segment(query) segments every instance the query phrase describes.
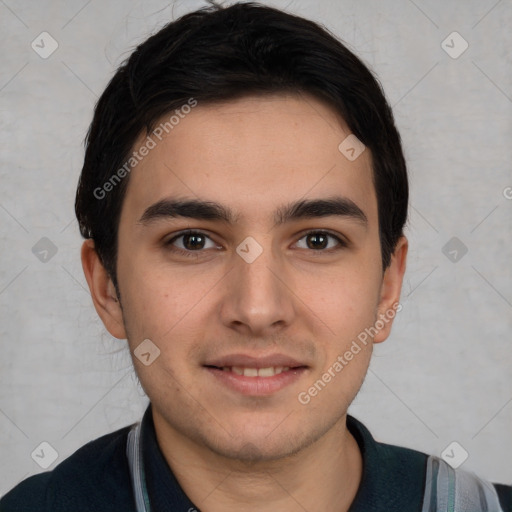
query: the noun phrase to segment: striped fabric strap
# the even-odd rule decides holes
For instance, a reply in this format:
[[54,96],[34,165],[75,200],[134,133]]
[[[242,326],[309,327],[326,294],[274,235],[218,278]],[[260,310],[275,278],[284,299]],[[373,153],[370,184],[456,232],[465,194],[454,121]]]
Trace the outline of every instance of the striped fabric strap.
[[141,423],[138,423],[132,427],[128,434],[126,450],[129,464],[136,506],[136,512],[150,512],[149,498],[145,486],[145,477],[142,462],[142,452],[140,444]]
[[503,512],[495,488],[491,483],[479,478],[472,473],[459,469],[455,470],[443,460],[434,456],[429,456],[427,463],[425,490],[422,512]]

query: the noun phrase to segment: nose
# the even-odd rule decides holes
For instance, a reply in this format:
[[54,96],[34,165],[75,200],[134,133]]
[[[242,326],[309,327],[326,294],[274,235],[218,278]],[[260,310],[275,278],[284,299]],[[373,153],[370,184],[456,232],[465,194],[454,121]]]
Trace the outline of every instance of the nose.
[[258,244],[254,239],[250,239],[246,244],[240,244],[237,253],[233,253],[233,267],[224,280],[224,297],[221,309],[221,319],[225,325],[246,335],[260,335],[271,334],[280,329],[291,324],[295,311],[294,304],[293,283],[291,277],[287,274],[281,259],[274,254],[270,246]]

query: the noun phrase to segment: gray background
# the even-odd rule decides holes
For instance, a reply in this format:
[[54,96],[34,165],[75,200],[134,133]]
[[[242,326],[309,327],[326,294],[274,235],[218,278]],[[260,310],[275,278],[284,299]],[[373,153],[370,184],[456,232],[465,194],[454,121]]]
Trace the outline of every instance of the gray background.
[[[511,145],[512,135],[512,2],[491,0],[453,1],[442,0],[350,1],[285,0],[264,2],[322,22],[347,43],[378,75],[396,115],[409,165],[412,191],[410,217],[407,233],[411,247],[402,301],[391,338],[376,348],[368,377],[350,412],[367,424],[377,439],[439,455],[454,440],[470,454],[462,467],[493,481],[512,483],[512,349],[510,332],[512,327],[512,199]],[[29,1],[0,0],[1,59],[0,72],[0,345],[0,496],[25,477],[43,470],[30,455],[45,440],[59,453],[51,468],[89,440],[139,420],[147,401],[135,378],[126,344],[107,335],[94,310],[79,261],[80,240],[73,210],[75,190],[83,156],[83,140],[96,101],[116,68],[138,42],[170,20],[206,3],[199,1]],[[45,30],[58,42],[58,50],[44,60],[30,45]],[[470,46],[458,59],[449,56],[441,43],[456,30]],[[452,38],[445,42],[458,54],[462,41]],[[49,247],[46,237],[58,248],[56,254],[40,252]],[[462,241],[444,248],[453,236]]]

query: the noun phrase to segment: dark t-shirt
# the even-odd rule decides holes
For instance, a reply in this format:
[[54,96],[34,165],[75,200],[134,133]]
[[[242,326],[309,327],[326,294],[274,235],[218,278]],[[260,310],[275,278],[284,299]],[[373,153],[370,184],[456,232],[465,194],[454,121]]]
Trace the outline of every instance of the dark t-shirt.
[[[0,500],[0,512],[136,512],[136,508],[127,453],[127,438],[131,427],[126,427],[88,443],[57,466],[54,470],[30,477],[20,483]],[[425,488],[428,455],[417,451],[376,442],[364,425],[349,415],[346,424],[359,445],[363,458],[363,474],[360,486],[349,512],[421,512]],[[149,404],[141,423],[141,444],[143,448],[143,463],[152,512],[187,512],[200,510],[184,493],[169,467],[157,443],[151,411]],[[498,494],[503,512],[512,512],[512,486],[493,484]]]

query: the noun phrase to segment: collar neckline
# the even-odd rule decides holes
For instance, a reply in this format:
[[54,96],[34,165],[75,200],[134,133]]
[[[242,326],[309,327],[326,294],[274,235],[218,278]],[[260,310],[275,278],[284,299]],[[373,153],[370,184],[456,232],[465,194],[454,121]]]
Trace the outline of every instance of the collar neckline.
[[[347,427],[357,442],[363,458],[363,472],[359,488],[349,512],[373,512],[393,510],[420,510],[423,493],[425,465],[427,456],[419,452],[376,442],[367,428],[354,417],[347,415]],[[168,510],[200,511],[190,500],[181,487],[166,461],[157,441],[150,403],[145,412],[141,423],[143,451],[143,460],[152,512],[164,512]]]

